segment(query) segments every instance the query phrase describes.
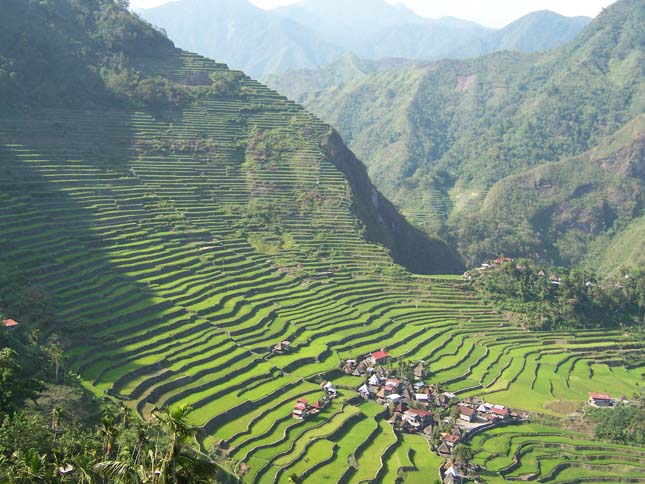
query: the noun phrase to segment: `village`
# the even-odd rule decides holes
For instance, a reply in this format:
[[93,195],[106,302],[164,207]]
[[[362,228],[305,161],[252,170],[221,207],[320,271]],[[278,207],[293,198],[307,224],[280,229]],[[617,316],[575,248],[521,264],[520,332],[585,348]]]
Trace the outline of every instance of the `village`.
[[413,368],[407,368],[403,364],[394,372],[388,362],[390,355],[382,349],[364,357],[361,361],[347,360],[342,369],[343,373],[364,377],[367,381],[357,389],[362,399],[374,401],[387,407],[390,416],[388,422],[401,432],[410,433],[421,433],[430,439],[438,453],[444,457],[451,457],[455,446],[466,439],[474,431],[478,429],[490,428],[496,425],[522,421],[525,416],[514,413],[507,407],[486,402],[480,398],[471,397],[461,400],[454,393],[442,392],[438,384],[427,384],[423,381],[426,374],[425,362],[420,362]]

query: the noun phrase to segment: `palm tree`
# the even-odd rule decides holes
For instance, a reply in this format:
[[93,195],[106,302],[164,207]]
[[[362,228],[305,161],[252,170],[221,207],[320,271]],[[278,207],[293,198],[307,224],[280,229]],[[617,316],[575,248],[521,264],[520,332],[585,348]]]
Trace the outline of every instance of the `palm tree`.
[[197,434],[200,428],[189,423],[187,416],[192,409],[188,404],[183,404],[176,407],[172,407],[154,411],[153,414],[168,435],[169,439],[168,445],[162,461],[161,474],[162,483],[195,483],[214,476],[217,469],[216,465],[204,456],[200,454],[187,443]]
[[102,418],[101,422],[101,426],[99,428],[99,433],[102,435],[104,443],[104,454],[106,459],[111,455],[112,451],[112,447],[117,434],[117,429],[114,415],[108,412],[106,412]]
[[157,410],[152,413],[158,421],[166,430],[169,435],[169,441],[163,461],[164,473],[165,476],[170,470],[171,482],[176,482],[178,458],[182,452],[184,446],[190,437],[194,437],[199,429],[188,422],[187,415],[193,409],[187,404],[183,404],[176,407],[167,407],[160,411]]
[[14,465],[14,470],[16,481],[20,484],[24,483],[26,484],[36,482],[43,483],[50,482],[54,472],[53,468],[47,461],[47,455],[41,455],[34,449],[30,449],[26,452],[16,451],[12,454]]
[[148,482],[155,482],[154,478],[150,481],[147,480],[147,475],[144,470],[143,466],[137,466],[132,462],[128,460],[110,460],[98,463],[94,465],[93,469],[96,473],[105,478],[111,483],[128,484],[143,484]]

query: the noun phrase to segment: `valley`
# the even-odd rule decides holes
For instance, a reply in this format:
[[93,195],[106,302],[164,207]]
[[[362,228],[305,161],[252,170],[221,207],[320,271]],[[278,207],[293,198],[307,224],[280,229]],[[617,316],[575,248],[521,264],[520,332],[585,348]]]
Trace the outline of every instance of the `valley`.
[[[637,328],[532,331],[471,290],[462,274],[466,266],[453,246],[412,226],[370,181],[367,171],[332,128],[294,102],[226,65],[174,47],[136,20],[122,31],[125,38],[147,39],[148,51],[120,49],[118,40],[95,33],[121,29],[89,29],[97,52],[72,51],[81,42],[57,8],[81,8],[65,0],[52,0],[51,14],[32,1],[33,15],[64,35],[70,54],[62,68],[72,71],[84,54],[98,61],[86,69],[100,78],[88,97],[71,83],[57,86],[71,98],[46,97],[47,79],[32,90],[42,95],[34,99],[13,81],[26,72],[0,78],[7,107],[0,112],[0,265],[13,268],[52,300],[53,328],[21,321],[19,330],[55,330],[65,344],[65,371],[99,401],[123,404],[136,417],[153,423],[159,409],[189,404],[188,422],[200,429],[190,443],[225,471],[226,482],[388,483],[442,482],[458,451],[439,456],[440,443],[463,441],[474,454],[460,467],[487,482],[645,482],[645,449],[594,439],[589,428],[576,428],[590,393],[606,393],[637,406],[645,372],[644,341]],[[433,417],[430,432],[399,432],[389,422],[395,409],[359,396],[367,375],[342,370],[350,359],[359,361],[375,352],[387,352],[382,365],[404,385],[413,383],[406,370],[423,361],[424,372],[414,379],[454,395],[455,404],[425,407]],[[473,399],[505,406],[523,418],[472,436],[456,434],[455,402]],[[91,8],[122,26],[110,9],[131,20],[127,11],[104,0],[92,0]],[[333,382],[335,397],[324,399],[324,382]],[[294,409],[311,413],[305,418],[294,418]],[[0,478],[9,460],[0,460]]]

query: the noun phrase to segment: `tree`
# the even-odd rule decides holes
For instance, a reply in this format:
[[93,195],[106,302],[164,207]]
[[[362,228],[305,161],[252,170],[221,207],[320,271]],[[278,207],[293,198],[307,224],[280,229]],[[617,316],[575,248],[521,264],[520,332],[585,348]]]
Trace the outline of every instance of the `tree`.
[[47,344],[46,349],[51,359],[52,366],[54,366],[55,370],[55,383],[58,383],[59,369],[64,357],[63,347],[60,338],[55,334],[51,334],[47,340]]
[[456,444],[453,450],[453,457],[456,464],[462,466],[466,466],[473,457],[474,455],[471,449],[465,444]]
[[4,348],[0,350],[0,389],[0,414],[13,412],[18,404],[33,393],[30,379],[26,377],[18,360],[18,354],[12,348]]

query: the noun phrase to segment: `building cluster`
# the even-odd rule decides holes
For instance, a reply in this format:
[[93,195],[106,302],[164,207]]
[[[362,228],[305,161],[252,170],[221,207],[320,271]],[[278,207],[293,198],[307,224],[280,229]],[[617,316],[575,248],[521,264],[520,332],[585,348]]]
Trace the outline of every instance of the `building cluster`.
[[332,382],[325,381],[321,383],[321,387],[323,394],[322,398],[312,403],[310,403],[308,399],[303,397],[299,398],[295,403],[292,410],[292,417],[299,420],[304,420],[309,417],[319,413],[331,404],[332,400],[337,396],[337,391]]

